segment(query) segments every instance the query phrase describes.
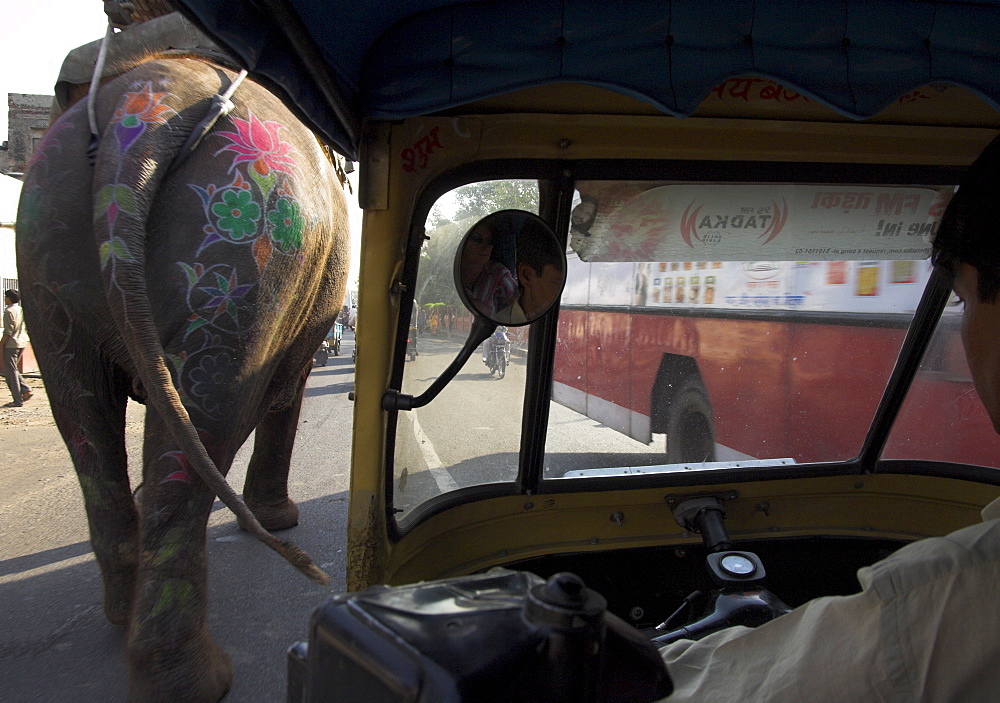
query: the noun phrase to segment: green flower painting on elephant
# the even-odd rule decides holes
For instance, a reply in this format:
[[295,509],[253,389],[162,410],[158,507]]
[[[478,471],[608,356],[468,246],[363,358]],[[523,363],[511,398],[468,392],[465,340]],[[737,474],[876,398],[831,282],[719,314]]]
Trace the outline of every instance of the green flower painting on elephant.
[[260,218],[260,206],[253,201],[251,193],[245,190],[223,190],[222,195],[222,202],[216,202],[211,207],[212,214],[217,215],[216,229],[225,232],[231,241],[239,241],[257,235],[257,223]]

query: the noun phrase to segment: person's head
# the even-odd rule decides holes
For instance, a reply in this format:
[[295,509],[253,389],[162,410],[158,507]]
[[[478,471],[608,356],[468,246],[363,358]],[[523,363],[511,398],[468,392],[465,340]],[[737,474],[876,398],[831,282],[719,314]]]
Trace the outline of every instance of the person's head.
[[537,318],[559,295],[563,281],[564,253],[562,249],[548,231],[535,220],[526,220],[517,239],[516,262],[516,276],[521,289],[520,300],[521,307],[529,321]]
[[20,302],[20,297],[18,291],[14,289],[7,289],[4,295],[5,303],[8,305],[16,304]]
[[989,145],[966,173],[957,192],[948,207],[933,242],[932,262],[953,274],[955,291],[964,303],[962,337],[975,388],[996,429],[1000,433],[1000,308],[1000,230],[997,225],[1000,220],[1000,137]]
[[467,286],[473,285],[490,259],[493,251],[494,241],[494,233],[489,224],[480,222],[476,226],[466,239],[462,253],[461,270],[463,284]]
[[598,210],[598,203],[597,199],[589,195],[581,195],[581,202],[574,207],[571,214],[571,223],[574,230],[587,231],[595,220]]

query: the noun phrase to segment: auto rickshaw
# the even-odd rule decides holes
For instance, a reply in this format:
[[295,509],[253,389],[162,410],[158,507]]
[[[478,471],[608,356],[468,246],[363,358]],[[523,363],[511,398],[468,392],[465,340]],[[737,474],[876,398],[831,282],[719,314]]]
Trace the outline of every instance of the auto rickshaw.
[[329,357],[332,351],[334,356],[339,356],[342,337],[342,324],[336,323],[327,336],[321,343],[319,348],[314,355],[313,362],[313,366],[325,367],[329,361]]
[[[334,6],[314,0],[182,0],[183,11],[292,103],[339,152],[360,163],[362,358],[357,359],[346,594],[316,609],[307,640],[290,653],[290,700],[657,700],[671,691],[653,643],[701,636],[731,624],[760,625],[815,597],[856,592],[856,571],[909,543],[976,523],[981,508],[1000,494],[1000,441],[973,392],[948,279],[929,264],[930,241],[964,170],[1000,128],[1000,2],[750,0],[744,2],[440,0]],[[419,362],[404,364],[415,299],[431,288],[442,303],[466,306],[475,316],[466,342],[422,347]],[[526,357],[513,360],[506,382],[483,388],[473,353],[497,325],[529,325]],[[529,305],[531,268],[540,279],[549,265],[558,273],[544,306]],[[539,268],[519,255],[541,242],[560,256]]]
[[326,339],[326,340],[335,356],[340,356],[341,345],[343,336],[343,324],[337,321],[331,329]]

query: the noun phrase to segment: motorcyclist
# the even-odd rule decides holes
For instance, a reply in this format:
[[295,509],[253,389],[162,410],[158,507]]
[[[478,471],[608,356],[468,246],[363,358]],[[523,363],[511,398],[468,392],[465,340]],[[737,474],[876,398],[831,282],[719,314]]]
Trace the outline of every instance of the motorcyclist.
[[506,355],[509,350],[510,339],[508,335],[508,328],[503,325],[499,325],[484,345],[483,358],[484,363],[489,366],[492,352],[498,348]]

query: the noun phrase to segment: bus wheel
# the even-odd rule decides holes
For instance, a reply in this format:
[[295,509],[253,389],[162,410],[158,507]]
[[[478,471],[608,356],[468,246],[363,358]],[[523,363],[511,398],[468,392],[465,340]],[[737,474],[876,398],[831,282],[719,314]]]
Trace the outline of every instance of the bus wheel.
[[669,407],[666,425],[667,434],[666,443],[666,463],[687,463],[715,461],[715,447],[712,408],[707,396],[707,392],[700,378],[693,377],[685,380],[680,386]]

